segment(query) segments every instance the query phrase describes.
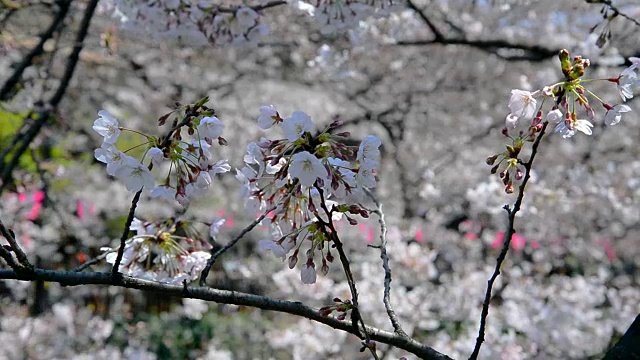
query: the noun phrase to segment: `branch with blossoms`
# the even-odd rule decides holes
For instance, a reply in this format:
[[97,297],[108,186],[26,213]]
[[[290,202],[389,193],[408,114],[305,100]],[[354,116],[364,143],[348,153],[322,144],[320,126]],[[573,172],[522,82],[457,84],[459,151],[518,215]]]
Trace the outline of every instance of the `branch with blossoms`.
[[[582,79],[590,64],[589,60],[576,55],[572,60],[567,50],[561,50],[558,55],[564,80],[534,92],[522,90],[512,90],[508,106],[511,112],[507,116],[502,134],[510,140],[505,152],[487,158],[487,164],[492,166],[491,173],[494,174],[503,169],[499,174],[505,187],[505,193],[512,193],[517,185],[518,195],[512,208],[505,204],[505,208],[508,216],[508,222],[504,241],[493,273],[489,279],[482,307],[478,336],[470,359],[477,359],[482,345],[485,340],[485,331],[493,286],[508,252],[512,238],[515,233],[515,217],[521,208],[527,184],[531,177],[532,166],[542,139],[549,124],[555,124],[554,132],[560,134],[565,139],[573,137],[578,131],[591,136],[596,112],[589,100],[594,100],[602,105],[606,111],[604,115],[605,125],[613,126],[619,123],[624,113],[631,111],[630,107],[624,104],[609,105],[584,85],[597,81],[604,81],[615,83],[619,94],[623,102],[634,97],[634,90],[640,89],[640,80],[637,73],[640,63],[640,58],[630,58],[632,65],[624,70],[616,77],[605,79]],[[526,162],[521,159],[524,147],[528,142],[532,142],[531,154]],[[543,120],[543,107],[546,100],[553,104]],[[518,126],[526,123],[526,130],[519,130],[516,136],[510,135]],[[590,120],[577,118],[580,110]],[[540,96],[543,100],[538,104]]]

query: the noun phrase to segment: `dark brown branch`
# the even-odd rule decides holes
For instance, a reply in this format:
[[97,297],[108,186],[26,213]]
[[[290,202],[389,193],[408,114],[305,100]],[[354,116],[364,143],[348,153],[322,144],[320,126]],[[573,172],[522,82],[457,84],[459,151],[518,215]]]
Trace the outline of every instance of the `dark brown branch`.
[[616,345],[607,352],[603,360],[619,360],[640,359],[640,314],[639,314],[622,337],[616,344]]
[[[462,38],[446,38],[438,39],[424,40],[397,41],[394,45],[407,46],[449,45],[459,45],[472,47],[488,53],[493,54],[505,59],[512,60],[542,61],[557,55],[559,49],[550,49],[543,46],[514,43],[504,40],[499,39],[491,40],[486,40],[482,39],[474,40]],[[510,50],[516,52],[520,52],[523,54],[509,54],[501,53],[500,50]]]
[[143,189],[139,189],[133,197],[128,215],[120,240],[120,244],[118,249],[117,254],[112,270],[112,274],[114,277],[118,276],[119,272],[118,270],[123,257],[127,239],[130,231],[130,227],[133,221],[135,215],[135,211]]
[[623,12],[621,12],[617,6],[613,5],[611,0],[586,0],[587,3],[592,4],[602,4],[607,6],[617,15],[619,15],[635,24],[635,25],[640,27],[640,22],[637,20],[628,15]]
[[445,39],[444,36],[431,20],[427,17],[423,10],[419,9],[412,0],[407,0],[407,7],[415,11],[418,15],[429,28],[433,33],[435,38],[434,40],[441,41]]
[[384,286],[383,301],[387,314],[394,329],[395,333],[401,336],[408,336],[401,326],[397,316],[391,305],[390,296],[391,270],[389,264],[389,258],[386,251],[386,247],[387,241],[386,236],[387,230],[384,213],[383,214],[381,204],[369,190],[365,190],[365,192],[374,202],[377,208],[378,209],[372,211],[378,215],[380,227],[380,244],[379,248],[381,253],[382,265],[385,273]]
[[505,209],[508,214],[508,223],[503,245],[500,253],[497,259],[496,265],[493,274],[489,280],[483,304],[478,335],[474,349],[469,359],[474,360],[478,357],[481,346],[485,339],[485,334],[486,324],[491,298],[493,285],[500,273],[500,269],[502,264],[506,258],[515,229],[514,227],[516,214],[520,211],[525,192],[525,188],[531,176],[531,167],[537,153],[539,145],[545,133],[549,122],[545,121],[541,130],[536,138],[532,147],[532,152],[528,162],[524,164],[526,172],[521,185],[519,187],[518,196],[511,210],[506,204]]
[[[93,273],[54,271],[37,269],[32,273],[18,273],[12,270],[0,270],[0,279],[14,279],[26,281],[39,281],[56,282],[66,286],[92,285],[108,285],[154,292],[182,298],[193,298],[225,304],[232,304],[291,314],[306,318],[345,332],[357,335],[357,329],[353,329],[351,322],[338,320],[332,317],[323,317],[317,310],[298,302],[279,300],[261,296],[239,292],[215,289],[204,287],[186,287],[181,284],[177,285],[166,284],[153,281],[133,278],[125,275],[115,278],[109,273]],[[451,358],[413,339],[399,336],[395,334],[372,327],[367,326],[366,330],[373,340],[400,348],[423,359],[434,360],[450,360]]]
[[[249,7],[252,9],[257,12],[266,9],[287,4],[287,1],[279,0],[275,0],[277,1],[271,1],[267,3],[255,6]],[[239,8],[240,10],[241,6],[236,6],[238,7],[217,7],[216,11],[223,13],[235,13]]]
[[36,46],[28,53],[16,67],[14,71],[4,84],[0,91],[0,101],[5,101],[9,99],[13,89],[19,81],[25,69],[30,66],[35,58],[44,52],[44,44],[51,38],[61,25],[66,17],[71,4],[71,0],[62,0],[57,2],[59,6],[59,9],[51,25],[39,36],[40,40]]
[[[16,257],[19,263],[24,267],[28,269],[32,269],[34,267],[30,263],[26,255],[17,243],[17,242],[12,232],[3,224],[0,218],[0,234],[6,239],[10,246],[12,251],[16,254]],[[11,266],[11,263],[5,258],[5,259]],[[11,267],[15,269],[14,265]]]

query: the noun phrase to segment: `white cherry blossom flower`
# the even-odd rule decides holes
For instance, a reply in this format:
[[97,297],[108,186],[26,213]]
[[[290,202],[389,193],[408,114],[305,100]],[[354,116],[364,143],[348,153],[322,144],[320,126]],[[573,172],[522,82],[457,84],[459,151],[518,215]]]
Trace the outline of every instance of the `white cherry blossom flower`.
[[622,113],[631,112],[631,108],[628,106],[623,104],[619,104],[612,107],[608,107],[608,109],[605,115],[605,119],[604,120],[607,125],[611,126],[615,125],[621,121]]
[[155,187],[155,182],[149,169],[137,160],[131,157],[127,157],[125,164],[116,171],[116,177],[124,182],[126,188],[130,191],[135,192],[139,191],[144,187],[151,189]]
[[317,277],[315,267],[315,265],[311,262],[312,263],[307,263],[303,266],[300,274],[301,276],[301,282],[304,284],[314,284],[316,281]]
[[266,240],[260,240],[258,246],[259,244],[259,249],[263,251],[270,250],[273,252],[274,256],[275,256],[284,260],[286,256],[287,251],[278,243],[272,240],[268,239]]
[[209,166],[209,173],[211,176],[215,176],[217,174],[225,173],[230,171],[231,170],[231,166],[229,164],[227,159],[222,159],[224,160],[220,160]]
[[95,158],[99,161],[107,164],[107,173],[112,176],[116,176],[116,172],[125,164],[126,159],[131,157],[118,150],[114,145],[107,143],[103,143],[101,147],[95,150],[94,153]]
[[375,161],[370,159],[365,159],[361,164],[356,175],[356,180],[359,185],[368,188],[372,188],[376,186],[375,171],[376,166],[379,164]]
[[314,126],[309,115],[301,111],[295,111],[291,117],[284,119],[282,126],[287,140],[292,142],[298,139],[306,132],[314,132]]
[[519,118],[533,118],[536,112],[537,102],[532,93],[528,91],[514,89],[511,92],[511,97],[508,106],[511,111],[511,114]]
[[357,154],[357,160],[361,161],[366,158],[376,160],[380,156],[380,152],[379,148],[381,145],[381,140],[377,137],[372,135],[368,135],[370,136],[365,137],[360,144]]
[[150,195],[153,199],[159,197],[171,201],[175,200],[176,194],[176,189],[172,187],[164,185],[160,185],[162,186],[157,186],[151,191]]
[[219,233],[222,226],[226,221],[226,219],[222,218],[214,218],[212,222],[209,227],[209,233],[212,238],[215,238]]
[[119,124],[116,118],[108,112],[104,110],[100,110],[98,114],[101,117],[94,121],[93,129],[104,138],[103,141],[109,144],[115,144],[120,134]]
[[618,91],[623,101],[633,98],[635,89],[640,88],[640,79],[638,79],[638,75],[636,72],[637,68],[640,67],[640,62],[639,58],[629,58],[630,61],[632,61],[632,65],[622,71],[620,75],[617,80],[617,85]]
[[265,106],[260,107],[260,115],[257,120],[258,125],[260,128],[265,130],[270,128],[276,123],[276,119],[278,119],[279,115],[277,111],[273,105]]
[[293,154],[289,169],[289,173],[293,178],[297,178],[303,186],[312,186],[318,178],[327,179],[327,171],[318,158],[307,151]]
[[592,135],[592,130],[593,124],[587,120],[579,119],[572,122],[571,127],[567,125],[567,121],[571,122],[571,120],[565,121],[558,123],[554,131],[559,133],[565,138],[569,138],[575,135],[576,131],[580,131],[588,135]]
[[201,190],[205,190],[209,188],[212,182],[211,175],[207,172],[203,171],[199,173],[194,186],[199,189]]
[[562,113],[559,109],[556,109],[549,111],[546,116],[546,121],[550,122],[551,123],[556,123],[556,124],[564,120],[564,117]]
[[517,125],[518,121],[518,117],[510,113],[506,116],[505,121],[505,125],[506,127],[515,128]]
[[164,155],[162,150],[156,147],[153,147],[148,150],[147,155],[151,160],[152,164],[155,166],[159,166],[164,159]]
[[198,127],[198,132],[201,138],[216,139],[222,135],[224,125],[217,117],[213,116],[214,117],[206,117],[202,118]]

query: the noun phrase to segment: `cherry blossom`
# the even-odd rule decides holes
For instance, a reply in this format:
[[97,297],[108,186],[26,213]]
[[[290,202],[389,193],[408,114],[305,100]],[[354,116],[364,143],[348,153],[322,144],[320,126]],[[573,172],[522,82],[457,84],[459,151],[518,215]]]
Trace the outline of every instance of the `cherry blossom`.
[[123,181],[127,190],[134,192],[140,191],[144,187],[151,189],[155,188],[155,181],[151,173],[148,168],[134,158],[128,157],[120,168],[116,172],[115,176],[122,181]]
[[306,132],[313,132],[314,128],[313,124],[309,115],[301,111],[295,111],[291,117],[284,119],[282,124],[285,135],[288,141],[292,142],[298,139]]
[[610,126],[618,124],[621,120],[623,113],[630,112],[631,108],[628,106],[623,104],[619,104],[612,107],[605,104],[605,108],[607,108],[607,111],[605,115],[605,123]]
[[537,100],[533,96],[534,94],[528,91],[514,89],[511,92],[511,96],[508,106],[512,114],[518,118],[533,118],[536,112],[537,106]]
[[213,116],[214,117],[203,117],[200,121],[198,128],[199,133],[201,138],[216,139],[222,135],[224,125],[217,117]]
[[327,179],[327,171],[318,158],[307,151],[301,152],[293,155],[289,171],[292,177],[298,179],[303,186],[312,186],[318,178],[323,179]]
[[257,120],[258,126],[263,129],[267,129],[271,128],[275,124],[282,120],[281,119],[278,112],[272,104],[268,106],[264,106],[260,107],[260,115]]
[[94,121],[93,129],[104,138],[103,141],[108,144],[115,144],[120,134],[119,124],[116,118],[108,112],[104,110],[102,110],[97,114],[101,117]]

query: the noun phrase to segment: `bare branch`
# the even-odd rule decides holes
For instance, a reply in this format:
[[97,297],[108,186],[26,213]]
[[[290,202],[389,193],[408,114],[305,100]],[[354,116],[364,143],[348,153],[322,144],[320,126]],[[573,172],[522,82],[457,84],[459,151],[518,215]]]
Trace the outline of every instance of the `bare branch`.
[[[17,243],[13,234],[2,222],[0,218],[0,234],[6,239],[10,246],[12,251],[16,254],[17,259],[20,264],[28,269],[32,269],[34,267],[30,263],[26,255]],[[5,256],[5,260],[11,265],[10,260],[9,262]],[[15,269],[14,265],[11,267]]]
[[545,121],[542,128],[537,137],[532,147],[532,152],[528,162],[525,164],[526,172],[519,190],[517,198],[512,209],[507,206],[504,207],[508,213],[508,223],[503,245],[500,253],[497,259],[496,265],[493,274],[489,280],[483,304],[481,315],[479,331],[474,349],[469,359],[473,360],[477,359],[482,344],[484,340],[486,324],[491,298],[493,285],[500,273],[501,266],[505,259],[508,252],[513,235],[515,232],[514,224],[516,215],[519,211],[525,194],[525,188],[531,176],[531,167],[537,153],[539,145],[548,125],[548,121]]
[[[347,321],[341,321],[331,317],[322,316],[317,310],[298,302],[287,301],[234,291],[214,289],[207,287],[186,287],[182,284],[178,285],[166,284],[148,280],[138,279],[123,275],[114,279],[111,273],[91,273],[60,271],[54,271],[38,269],[31,273],[21,273],[11,270],[0,270],[0,279],[14,279],[26,281],[38,281],[56,282],[66,286],[91,285],[108,285],[154,292],[182,298],[193,298],[225,304],[231,304],[251,307],[295,315],[315,321],[345,332],[357,335],[358,330],[353,328],[351,323]],[[373,340],[400,348],[423,359],[434,360],[450,360],[451,358],[431,348],[420,343],[414,339],[405,337],[372,327],[367,326],[366,331]]]
[[373,212],[378,215],[380,227],[380,243],[379,247],[381,255],[382,263],[385,273],[384,286],[383,301],[387,313],[396,334],[407,337],[408,335],[402,328],[396,314],[391,305],[390,296],[391,270],[389,264],[389,258],[386,251],[386,247],[387,241],[386,237],[387,229],[384,214],[382,210],[382,205],[368,189],[365,189],[365,193],[373,200],[377,208]]
[[[279,0],[274,0],[276,1],[271,1],[260,5],[249,7],[255,11],[259,11],[270,8],[287,4],[287,1]],[[215,9],[219,12],[224,13],[234,13],[243,6],[237,6],[235,7],[229,7],[231,8],[223,7],[218,7]]]
[[[494,54],[502,58],[512,60],[520,60],[539,61],[548,59],[556,55],[560,49],[550,49],[542,46],[513,43],[503,40],[471,40],[464,37],[446,37],[443,32],[439,30],[423,10],[417,7],[412,0],[407,0],[407,6],[418,14],[420,18],[425,24],[434,34],[434,38],[430,40],[399,41],[394,45],[409,46],[448,45],[463,45],[478,49],[488,53]],[[501,50],[510,50],[510,53],[501,52]]]
[[115,251],[107,251],[102,254],[94,258],[89,260],[82,264],[72,270],[74,272],[80,272],[89,267],[102,261],[106,256]]
[[127,239],[130,231],[130,227],[133,221],[135,215],[135,211],[142,192],[141,188],[133,197],[132,201],[126,222],[120,240],[120,244],[118,249],[116,258],[112,270],[112,274],[115,278],[119,273],[118,269],[122,260]]

